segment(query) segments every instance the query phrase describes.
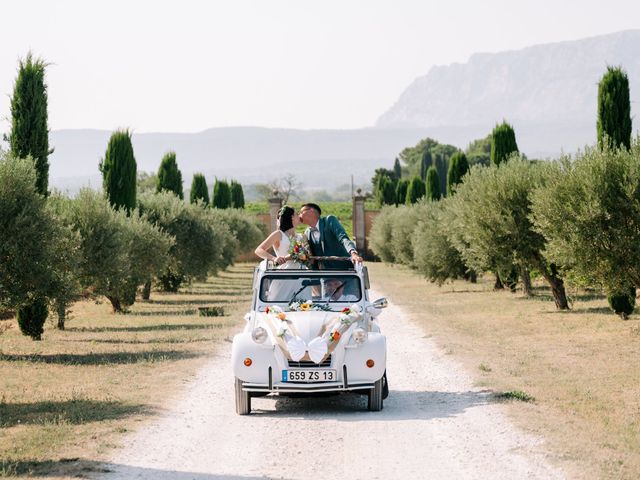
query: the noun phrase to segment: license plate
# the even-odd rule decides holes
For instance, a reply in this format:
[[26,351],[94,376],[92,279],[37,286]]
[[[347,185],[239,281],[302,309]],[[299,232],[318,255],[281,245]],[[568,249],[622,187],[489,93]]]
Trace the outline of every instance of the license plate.
[[282,382],[327,382],[336,381],[337,377],[336,370],[330,369],[295,369],[291,370],[282,370]]

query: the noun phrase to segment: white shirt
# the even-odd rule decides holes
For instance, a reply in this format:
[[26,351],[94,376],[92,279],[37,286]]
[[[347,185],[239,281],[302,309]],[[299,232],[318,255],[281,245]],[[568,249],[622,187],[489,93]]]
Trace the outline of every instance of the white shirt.
[[319,243],[320,239],[319,223],[319,219],[318,221],[313,228],[316,228],[311,233],[313,236],[313,240],[315,243]]

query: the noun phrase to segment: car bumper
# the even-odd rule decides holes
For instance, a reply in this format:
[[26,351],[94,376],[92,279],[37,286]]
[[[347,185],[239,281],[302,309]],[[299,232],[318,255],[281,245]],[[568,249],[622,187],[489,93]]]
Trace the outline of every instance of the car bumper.
[[[282,371],[296,367],[289,367],[285,357],[278,347],[255,344],[247,334],[239,334],[234,339],[232,351],[232,360],[234,375],[243,382],[243,390],[253,392],[282,393],[309,392],[339,392],[369,389],[373,388],[375,382],[383,376],[386,366],[386,338],[380,333],[370,333],[368,341],[360,345],[344,345],[334,350],[330,368],[336,370],[337,380],[332,382],[282,382]],[[245,358],[252,358],[251,366],[246,366],[243,362]],[[365,366],[370,358],[376,364],[372,367]]]

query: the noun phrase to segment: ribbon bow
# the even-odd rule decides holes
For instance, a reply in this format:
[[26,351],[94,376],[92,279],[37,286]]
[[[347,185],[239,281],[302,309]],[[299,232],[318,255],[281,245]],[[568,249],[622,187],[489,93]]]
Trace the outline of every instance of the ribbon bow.
[[325,339],[321,337],[316,337],[307,344],[302,338],[297,336],[292,338],[287,342],[287,346],[290,356],[293,361],[298,361],[304,357],[307,352],[310,359],[317,364],[321,363],[325,356],[328,350],[328,345]]

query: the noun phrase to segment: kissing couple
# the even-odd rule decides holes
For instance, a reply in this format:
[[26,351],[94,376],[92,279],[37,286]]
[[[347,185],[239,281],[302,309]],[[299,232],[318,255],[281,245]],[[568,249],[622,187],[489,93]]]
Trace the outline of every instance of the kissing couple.
[[[290,250],[293,244],[306,244],[312,256],[321,257],[344,257],[346,261],[336,260],[319,260],[311,263],[313,269],[342,270],[347,268],[346,264],[347,258],[355,265],[364,261],[357,251],[354,243],[349,237],[337,218],[333,215],[323,216],[320,206],[314,203],[305,203],[297,214],[295,209],[287,205],[283,206],[278,213],[277,222],[277,229],[273,232],[256,248],[255,253],[258,257],[274,262],[280,269],[307,269],[305,265],[293,259]],[[304,235],[296,234],[296,228],[301,223],[307,225]]]

